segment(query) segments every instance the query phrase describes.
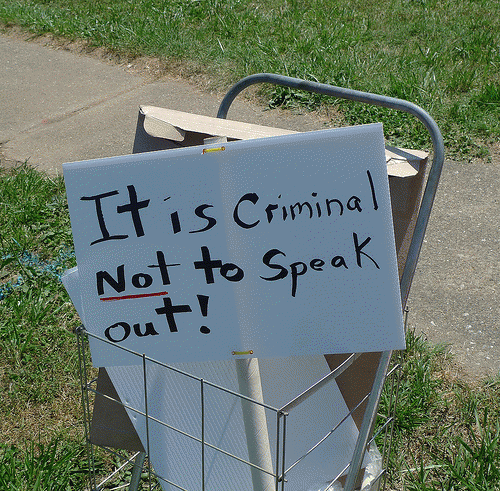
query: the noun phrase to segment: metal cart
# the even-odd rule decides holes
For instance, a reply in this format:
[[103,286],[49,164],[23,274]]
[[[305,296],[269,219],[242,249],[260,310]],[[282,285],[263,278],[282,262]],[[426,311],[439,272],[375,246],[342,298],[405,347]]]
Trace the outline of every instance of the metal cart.
[[[249,76],[241,80],[232,87],[223,99],[216,117],[225,119],[235,97],[246,88],[256,83],[268,83],[354,101],[393,109],[410,113],[423,123],[431,136],[433,148],[432,164],[428,170],[423,192],[411,219],[407,251],[400,278],[402,308],[405,309],[406,304],[433,203],[444,159],[444,148],[442,136],[434,120],[421,108],[407,101],[273,74],[263,73]],[[371,389],[357,405],[366,404],[352,460],[347,469],[347,477],[343,485],[344,491],[353,491],[360,483],[363,459],[370,444],[379,433],[385,433],[383,454],[384,458],[380,471],[371,482],[371,489],[377,489],[385,475],[392,431],[393,417],[397,387],[397,365],[390,368],[392,351],[381,352]],[[286,490],[286,469],[284,463],[284,450],[280,453],[279,442],[286,434],[286,418],[289,411],[296,405],[329,382],[344,373],[360,354],[352,354],[326,377],[315,384],[297,398],[280,408],[271,408],[276,414],[278,431],[275,469],[272,474],[276,489]],[[92,335],[81,328],[78,333],[84,412],[91,473],[91,486],[93,490],[101,489],[104,482],[97,484],[92,443],[89,439],[91,421],[90,394],[97,393],[104,398],[113,399],[109,394],[99,394],[95,388],[95,380],[89,380],[86,364],[87,337]],[[140,476],[148,449],[126,457],[124,466],[134,464],[130,482],[128,489],[132,491],[139,489]],[[385,382],[389,377],[393,384],[388,388],[392,397],[389,410],[374,437],[374,431],[379,403]],[[152,489],[152,469],[148,463],[148,477],[149,489]],[[146,373],[146,361],[152,361],[143,355],[137,354],[143,358],[144,374]],[[199,378],[202,394],[204,385],[208,383]],[[148,421],[147,401],[144,415]],[[202,438],[200,442],[203,450],[206,444]],[[226,388],[210,385],[227,392]],[[128,407],[115,399],[116,403]],[[250,399],[250,403],[259,403]],[[242,397],[237,394],[232,394],[236,397]],[[146,382],[144,390],[146,395]]]

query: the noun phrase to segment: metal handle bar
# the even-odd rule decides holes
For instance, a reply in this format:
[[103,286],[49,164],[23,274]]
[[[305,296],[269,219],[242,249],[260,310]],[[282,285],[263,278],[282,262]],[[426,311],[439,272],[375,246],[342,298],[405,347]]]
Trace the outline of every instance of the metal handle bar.
[[444,160],[444,145],[441,133],[433,118],[422,108],[410,102],[400,99],[318,83],[280,75],[267,73],[261,73],[248,76],[240,80],[227,92],[220,105],[217,116],[219,118],[225,119],[230,106],[238,94],[246,88],[257,83],[269,83],[354,101],[395,109],[412,114],[423,123],[430,134],[433,146],[433,160],[422,199],[407,258],[400,283],[402,305],[405,306],[413,278],[432,207]]

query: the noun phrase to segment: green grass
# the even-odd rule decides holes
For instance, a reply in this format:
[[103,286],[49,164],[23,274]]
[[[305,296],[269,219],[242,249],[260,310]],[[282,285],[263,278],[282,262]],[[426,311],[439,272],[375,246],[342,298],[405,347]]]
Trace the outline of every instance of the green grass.
[[84,485],[85,473],[84,465],[76,467],[74,462],[84,457],[79,449],[73,445],[62,444],[56,438],[46,445],[41,443],[37,445],[30,443],[28,448],[21,450],[12,445],[0,446],[0,489],[7,491],[67,491],[71,489],[82,489]]
[[[51,179],[26,164],[14,169],[0,169],[0,308],[0,490],[5,491],[82,491],[86,485],[88,473],[88,462],[83,436],[83,420],[76,339],[73,329],[81,323],[60,280],[61,272],[75,265],[71,230],[63,179],[59,177]],[[103,476],[116,468],[116,463],[101,451],[96,456],[96,470]],[[124,470],[113,478],[104,489],[111,489],[122,484],[123,479],[130,478],[130,471]]]
[[67,484],[83,481],[75,469],[74,461],[80,458],[82,451],[79,409],[80,392],[76,377],[76,354],[72,329],[79,322],[73,308],[58,278],[62,270],[74,263],[71,234],[62,178],[51,180],[26,165],[12,171],[0,170],[0,221],[3,225],[0,234],[0,379],[0,490],[68,490]]
[[[422,337],[410,331],[407,336],[407,350],[396,355],[396,361],[402,365],[398,402],[394,416],[393,446],[389,459],[389,489],[412,491],[493,491],[500,490],[500,379],[479,381],[473,384],[468,384],[453,374],[453,361],[444,345],[433,346]],[[380,412],[386,415],[389,402],[387,388],[381,400]]]
[[65,384],[73,384],[74,354],[55,365],[52,361],[60,355],[66,356],[73,352],[69,330],[77,321],[72,307],[62,286],[57,278],[64,269],[74,262],[74,256],[71,252],[72,241],[62,179],[49,180],[27,166],[23,166],[11,175],[2,171],[0,187],[0,220],[3,225],[0,234],[2,295],[0,321],[1,356],[3,361],[2,382],[8,385],[8,390],[0,393],[0,404],[4,409],[22,407],[30,402],[49,403],[59,395]]
[[[62,178],[50,179],[27,165],[10,170],[0,168],[0,262],[0,474],[0,489],[9,491],[48,490],[81,490],[88,465],[84,448],[76,342],[73,330],[80,322],[58,277],[63,270],[74,265],[70,224]],[[431,345],[421,337],[409,332],[408,349],[396,357],[402,367],[398,403],[395,413],[394,442],[389,468],[389,489],[413,491],[495,491],[500,489],[500,379],[483,381],[470,385],[453,375],[453,365],[445,347]],[[98,453],[96,463],[98,473],[115,468],[115,462]],[[123,486],[130,474],[123,470],[106,489]],[[389,397],[384,393],[380,409],[381,414],[387,413]]]
[[[251,0],[110,0],[97,2],[88,0],[0,0],[0,20],[6,25],[19,25],[37,34],[50,33],[69,39],[83,39],[93,46],[101,46],[128,57],[144,55],[160,58],[166,66],[183,67],[183,73],[202,73],[222,88],[244,76],[259,72],[272,72],[406,99],[423,107],[435,118],[442,131],[449,154],[466,158],[484,156],[488,145],[500,139],[500,27],[500,0],[337,0]],[[356,124],[381,120],[392,143],[418,148],[430,148],[430,143],[424,128],[410,116],[381,108],[368,108],[355,104],[328,100],[336,105],[342,115],[341,124]],[[315,108],[327,102],[326,98],[286,89],[268,87],[264,92],[271,106],[282,105]]]

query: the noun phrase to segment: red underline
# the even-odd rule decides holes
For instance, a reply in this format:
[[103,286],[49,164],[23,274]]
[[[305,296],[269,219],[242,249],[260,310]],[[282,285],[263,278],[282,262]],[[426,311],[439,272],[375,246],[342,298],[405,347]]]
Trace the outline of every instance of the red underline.
[[152,293],[138,294],[129,295],[110,297],[100,298],[101,301],[113,301],[127,299],[134,299],[150,297],[167,295],[169,293],[165,291],[163,292]]

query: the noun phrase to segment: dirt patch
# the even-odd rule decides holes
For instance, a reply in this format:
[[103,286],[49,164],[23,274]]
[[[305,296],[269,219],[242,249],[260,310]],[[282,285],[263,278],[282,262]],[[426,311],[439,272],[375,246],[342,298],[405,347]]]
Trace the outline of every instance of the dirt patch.
[[489,158],[490,162],[496,165],[500,165],[500,142],[496,142],[488,147],[489,153],[490,153]]

